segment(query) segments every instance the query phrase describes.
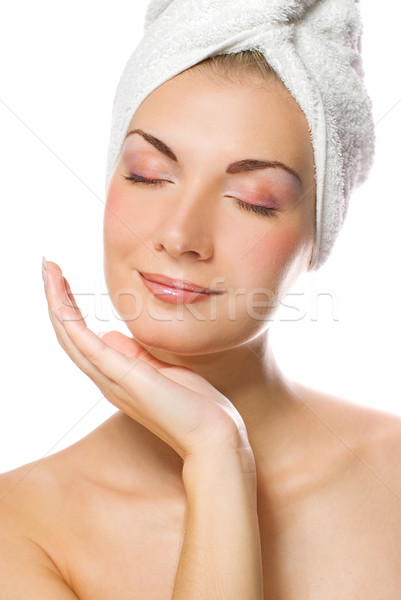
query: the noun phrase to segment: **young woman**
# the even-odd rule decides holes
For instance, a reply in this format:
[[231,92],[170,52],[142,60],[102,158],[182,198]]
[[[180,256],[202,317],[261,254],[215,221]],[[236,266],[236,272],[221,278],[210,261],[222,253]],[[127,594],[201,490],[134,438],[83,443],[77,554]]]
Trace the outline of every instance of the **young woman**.
[[401,583],[397,548],[400,540],[400,486],[397,462],[389,459],[399,451],[399,418],[311,390],[287,378],[276,363],[269,338],[269,322],[292,284],[311,267],[316,249],[316,186],[314,154],[308,123],[297,101],[256,51],[216,57],[181,72],[151,91],[132,116],[108,183],[104,227],[104,266],[107,285],[114,305],[132,335],[109,331],[101,339],[86,326],[59,265],[49,260],[43,271],[49,314],[59,342],[69,356],[119,410],[101,426],[75,444],[44,459],[22,480],[23,467],[1,475],[1,588],[3,598],[80,599],[190,599],[201,598],[250,600],[306,598],[397,598]]

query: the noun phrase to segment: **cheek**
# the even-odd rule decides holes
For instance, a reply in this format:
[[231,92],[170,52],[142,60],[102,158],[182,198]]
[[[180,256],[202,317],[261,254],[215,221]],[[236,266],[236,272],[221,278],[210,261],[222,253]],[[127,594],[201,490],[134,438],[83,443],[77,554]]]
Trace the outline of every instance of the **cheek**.
[[107,249],[107,254],[121,243],[121,241],[123,246],[129,235],[129,227],[127,226],[126,203],[114,178],[110,183],[107,195],[104,217],[104,237],[105,249]]
[[141,210],[141,205],[138,198],[125,186],[122,186],[115,178],[111,181],[107,194],[103,228],[105,252],[106,255],[117,256],[121,259],[143,245],[154,225],[150,216],[149,211]]
[[307,264],[308,252],[310,245],[308,232],[309,228],[291,224],[287,225],[283,222],[274,227],[263,237],[256,244],[242,260],[243,266],[241,270],[245,275],[245,280],[243,286],[249,289],[266,288],[280,297],[285,293],[292,283],[300,274]]
[[126,280],[126,267],[134,249],[140,244],[141,234],[138,230],[138,223],[134,223],[129,209],[130,205],[127,196],[116,181],[112,178],[107,193],[103,224],[104,264],[104,272],[106,284],[108,290],[113,299],[113,303],[118,313],[120,309],[113,296],[125,286],[130,284]]

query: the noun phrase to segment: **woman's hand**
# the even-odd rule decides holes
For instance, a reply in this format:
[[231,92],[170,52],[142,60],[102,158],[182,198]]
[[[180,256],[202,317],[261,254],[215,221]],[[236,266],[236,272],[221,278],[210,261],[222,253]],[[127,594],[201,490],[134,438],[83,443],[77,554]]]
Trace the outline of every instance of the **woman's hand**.
[[[44,269],[45,290],[49,308],[49,314],[59,343],[79,368],[90,377],[108,400],[130,417],[150,430],[174,449],[184,460],[189,456],[223,444],[231,446],[235,450],[250,450],[245,426],[241,416],[231,402],[203,378],[186,367],[172,366],[155,358],[135,340],[115,331],[106,333],[101,339],[88,328],[70,290],[69,285],[58,265],[48,261]],[[252,470],[252,451],[248,467]]]

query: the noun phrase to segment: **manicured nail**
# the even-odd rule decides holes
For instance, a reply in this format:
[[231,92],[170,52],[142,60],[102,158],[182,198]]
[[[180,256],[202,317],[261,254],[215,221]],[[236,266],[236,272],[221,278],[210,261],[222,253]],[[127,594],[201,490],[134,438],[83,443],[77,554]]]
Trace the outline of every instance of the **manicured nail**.
[[42,276],[45,288],[47,287],[48,280],[47,279],[47,274],[46,269],[45,269],[42,264]]
[[63,323],[63,318],[60,312],[56,309],[52,307],[52,310],[56,318],[62,323]]

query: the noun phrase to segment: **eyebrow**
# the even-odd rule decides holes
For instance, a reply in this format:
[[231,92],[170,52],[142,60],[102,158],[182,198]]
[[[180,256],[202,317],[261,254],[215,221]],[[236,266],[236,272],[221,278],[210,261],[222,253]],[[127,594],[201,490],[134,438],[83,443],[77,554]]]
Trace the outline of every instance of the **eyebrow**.
[[[227,174],[236,174],[241,172],[245,172],[270,168],[280,168],[288,172],[293,176],[302,184],[301,178],[295,170],[284,163],[279,161],[275,161],[252,159],[245,159],[231,163],[227,166],[226,171]],[[178,160],[172,149],[159,139],[140,129],[136,129],[128,132],[123,142],[132,134],[139,134],[158,150],[172,160],[178,163]]]
[[139,134],[147,141],[151,144],[158,150],[177,163],[179,161],[173,151],[163,142],[159,139],[147,133],[140,129],[134,129],[136,130],[129,131],[126,136],[124,142],[131,134]]

